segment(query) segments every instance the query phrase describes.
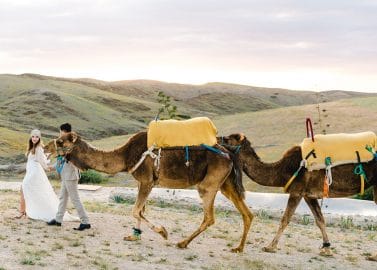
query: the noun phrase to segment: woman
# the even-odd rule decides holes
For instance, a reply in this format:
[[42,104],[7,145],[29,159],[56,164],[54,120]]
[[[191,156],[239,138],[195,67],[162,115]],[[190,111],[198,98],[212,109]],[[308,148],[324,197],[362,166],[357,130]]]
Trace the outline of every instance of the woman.
[[[16,218],[20,218],[27,215],[29,218],[46,221],[53,219],[57,213],[59,201],[50,183],[44,170],[49,170],[48,161],[44,153],[41,138],[41,132],[35,128],[31,133],[26,154],[27,158],[26,170],[26,174],[23,180],[21,190],[20,211],[21,215]],[[79,221],[78,217],[73,216],[66,212],[64,218],[65,221]]]

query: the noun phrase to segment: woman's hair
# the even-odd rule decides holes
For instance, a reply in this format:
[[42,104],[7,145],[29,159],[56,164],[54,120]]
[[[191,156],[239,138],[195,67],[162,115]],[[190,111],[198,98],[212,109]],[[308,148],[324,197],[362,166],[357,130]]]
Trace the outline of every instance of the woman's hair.
[[35,154],[35,150],[38,145],[39,147],[39,145],[43,147],[43,143],[41,142],[41,138],[39,138],[38,142],[34,145],[32,141],[32,139],[30,136],[28,143],[27,150],[25,154],[27,157],[31,151],[32,154]]

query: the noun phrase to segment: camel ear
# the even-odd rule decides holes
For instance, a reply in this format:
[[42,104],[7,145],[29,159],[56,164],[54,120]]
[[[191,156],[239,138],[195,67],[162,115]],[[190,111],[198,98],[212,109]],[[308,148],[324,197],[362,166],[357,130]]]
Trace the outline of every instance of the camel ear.
[[242,133],[237,133],[239,134],[235,134],[235,139],[239,142],[243,141],[245,138],[244,134]]
[[71,132],[69,140],[74,143],[76,142],[76,140],[80,137],[76,134],[78,133],[72,132]]

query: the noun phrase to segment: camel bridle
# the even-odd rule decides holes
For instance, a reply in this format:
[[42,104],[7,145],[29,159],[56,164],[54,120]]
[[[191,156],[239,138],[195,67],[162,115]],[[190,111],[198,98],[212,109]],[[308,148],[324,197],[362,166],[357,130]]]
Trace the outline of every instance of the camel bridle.
[[57,144],[56,139],[52,140],[54,141],[54,145],[56,153],[59,155],[59,151],[61,151],[64,155],[69,154],[72,152],[73,148],[74,147],[58,147]]
[[245,141],[245,140],[240,143],[242,144],[236,145],[232,145],[224,143],[224,136],[219,137],[221,138],[221,144],[219,145],[223,146],[231,151],[235,154],[239,154],[240,151],[242,146],[244,145]]

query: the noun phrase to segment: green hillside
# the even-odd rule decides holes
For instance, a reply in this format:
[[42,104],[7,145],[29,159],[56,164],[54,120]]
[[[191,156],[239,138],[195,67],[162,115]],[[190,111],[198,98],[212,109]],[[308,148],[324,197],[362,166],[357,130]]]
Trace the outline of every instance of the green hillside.
[[[120,142],[130,134],[146,128],[148,122],[154,118],[158,111],[157,92],[162,91],[171,96],[174,104],[178,106],[178,114],[192,116],[208,116],[214,120],[221,134],[241,131],[251,138],[266,157],[273,160],[278,157],[285,148],[301,140],[305,134],[304,122],[307,115],[316,120],[318,112],[315,105],[304,105],[327,101],[320,106],[328,110],[328,116],[325,120],[331,122],[327,132],[363,130],[367,129],[366,122],[375,123],[372,111],[376,110],[376,95],[356,92],[332,91],[318,93],[307,91],[295,91],[283,89],[276,89],[221,83],[210,83],[202,85],[187,85],[144,80],[107,82],[91,79],[75,79],[51,77],[34,74],[25,74],[21,75],[0,75],[0,163],[20,160],[24,151],[26,140],[31,129],[37,128],[41,130],[46,141],[58,134],[58,126],[64,122],[71,122],[78,133],[89,141],[100,140],[98,145],[112,146],[112,141]],[[365,96],[373,96],[368,98],[359,98]],[[372,131],[377,129],[371,126]]]
[[272,161],[278,159],[290,147],[301,142],[306,135],[305,119],[308,117],[312,118],[314,134],[322,133],[325,129],[325,133],[347,133],[360,132],[369,130],[377,133],[377,97],[369,97],[367,98],[358,98],[342,100],[334,102],[322,103],[319,105],[322,122],[319,122],[318,108],[316,104],[289,107],[223,116],[214,118],[214,121],[219,130],[220,135],[228,135],[232,133],[241,132],[245,134],[253,143],[257,151],[263,159]]

